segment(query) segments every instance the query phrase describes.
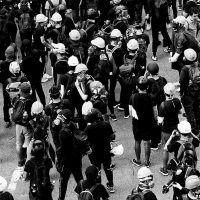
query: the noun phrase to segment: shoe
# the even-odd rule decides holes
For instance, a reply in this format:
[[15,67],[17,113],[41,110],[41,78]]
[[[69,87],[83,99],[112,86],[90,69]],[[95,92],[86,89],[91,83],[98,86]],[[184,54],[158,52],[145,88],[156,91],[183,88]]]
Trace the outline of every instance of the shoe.
[[54,78],[52,77],[54,76],[49,76],[51,75],[45,73],[43,76],[43,78],[48,79]]
[[153,56],[150,58],[154,61],[157,61],[158,60],[157,56]]
[[124,111],[124,108],[123,108],[119,106],[118,107],[117,109],[120,111]]
[[151,150],[155,150],[154,151],[158,150],[158,147],[151,147]]
[[131,116],[129,115],[125,116],[124,115],[124,119],[127,119]]
[[132,159],[132,163],[137,166],[139,166],[137,167],[141,166],[141,162],[136,161],[136,159]]
[[150,161],[147,163],[145,163],[145,166],[149,168],[151,165]]
[[48,81],[48,79],[43,77],[42,76],[41,82],[44,83]]
[[120,104],[119,102],[115,102],[113,106],[113,108],[117,108]]
[[169,53],[171,52],[171,49],[170,48],[166,48],[165,47],[164,52]]
[[167,24],[166,27],[168,29],[172,28],[171,27],[171,24]]
[[11,127],[12,123],[10,122],[5,122],[5,128],[7,128]]
[[109,116],[112,120],[113,121],[117,121],[117,119],[115,115],[116,114],[110,114]]
[[147,32],[148,31],[151,30],[151,24],[147,24],[146,27]]
[[159,172],[163,175],[166,176],[170,175],[168,174],[168,170],[164,168],[160,168]]
[[106,185],[107,190],[111,193],[114,193],[115,191],[115,190],[114,186],[110,187],[112,186],[109,186],[108,182]]
[[116,164],[111,164],[110,167],[111,172],[112,171],[116,168]]

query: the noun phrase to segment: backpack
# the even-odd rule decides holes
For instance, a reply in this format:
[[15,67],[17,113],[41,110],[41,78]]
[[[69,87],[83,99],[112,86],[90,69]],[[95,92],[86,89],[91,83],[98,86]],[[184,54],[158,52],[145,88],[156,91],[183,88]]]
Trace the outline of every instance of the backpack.
[[144,200],[144,194],[148,193],[149,192],[151,191],[147,189],[143,191],[139,192],[137,188],[135,188],[135,190],[134,188],[132,192],[130,196],[129,194],[126,199],[127,200]]
[[16,99],[14,104],[13,105],[12,121],[16,123],[16,124],[21,123],[22,123],[23,119],[23,115],[25,111],[26,103],[28,100],[29,99],[25,99],[18,97],[14,98]]
[[49,9],[50,7],[49,11],[50,9],[50,14],[51,16],[56,12],[59,10],[59,5],[63,4],[62,3],[62,0],[59,0],[59,1],[58,5],[54,5],[51,0],[47,0],[49,4]]
[[148,94],[149,92],[151,96],[154,103],[154,104],[159,105],[164,101],[165,101],[164,86],[165,86],[167,82],[165,78],[164,77],[160,77],[158,78],[160,79],[156,80],[152,78],[148,79],[149,83]]
[[35,196],[44,196],[46,192],[46,190],[47,192],[49,187],[50,189],[51,183],[49,177],[49,173],[46,167],[45,163],[46,159],[43,159],[41,163],[41,161],[36,162],[38,161],[29,160],[34,164],[34,167],[33,180],[30,189],[31,193]]
[[62,98],[60,102],[58,105],[49,104],[49,105],[51,112],[50,117],[51,121],[54,121],[57,117],[59,111],[63,109],[64,104],[64,100]]
[[110,49],[108,45],[106,47],[106,52],[108,56],[109,60],[112,64],[113,68],[113,74],[116,74],[117,70],[117,68],[113,55],[114,51],[120,47],[116,46],[112,48],[114,49]]
[[100,183],[97,183],[89,189],[84,190],[83,187],[83,180],[81,180],[80,183],[82,191],[81,192],[78,197],[78,200],[94,200],[93,194],[92,193],[99,184]]
[[13,81],[10,77],[8,80],[8,85],[6,86],[6,90],[9,95],[11,101],[11,103],[13,99],[19,95],[21,82],[20,82],[18,78],[15,80]]
[[66,28],[67,27],[63,26],[62,27],[61,33],[60,31],[57,30],[59,29],[54,28],[56,29],[52,29],[57,33],[57,43],[63,43],[65,46],[66,48],[68,46],[68,42],[67,37],[65,33]]
[[189,67],[189,75],[190,79],[192,82],[192,84],[196,84],[199,85],[200,83],[200,68],[199,63],[194,63],[193,65]]
[[85,52],[83,47],[83,43],[79,43],[81,44],[78,46],[71,46],[72,52],[73,50],[73,55],[77,57],[79,60],[79,62],[84,63],[84,62],[86,59],[86,57]]
[[20,17],[19,26],[19,28],[20,32],[25,33],[30,32],[32,28],[32,21],[30,17],[30,15],[27,11],[26,13],[22,13]]
[[86,0],[85,5],[86,3],[86,11],[91,8],[92,8],[96,11],[98,11],[98,8],[99,0]]

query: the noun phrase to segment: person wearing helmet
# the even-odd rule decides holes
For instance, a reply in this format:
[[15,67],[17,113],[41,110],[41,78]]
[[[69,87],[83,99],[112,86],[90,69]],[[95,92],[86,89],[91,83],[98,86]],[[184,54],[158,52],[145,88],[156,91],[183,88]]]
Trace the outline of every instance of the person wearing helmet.
[[[177,126],[179,122],[179,120],[178,116],[181,112],[182,107],[181,103],[179,99],[174,97],[175,91],[175,87],[173,83],[167,83],[164,87],[164,91],[166,99],[166,100],[161,103],[158,110],[158,118],[157,116],[158,123],[161,127],[162,125],[162,132],[161,134],[162,144],[165,145],[173,131]],[[159,172],[164,175],[168,175],[167,166],[169,155],[169,153],[168,152],[164,150],[163,155],[163,166],[160,170]]]
[[183,69],[182,67],[179,80],[180,84],[180,94],[182,98],[181,99],[186,115],[186,116],[192,127],[192,130],[195,135],[199,135],[199,128],[200,118],[199,111],[200,113],[199,107],[200,103],[199,98],[200,97],[199,86],[200,82],[198,81],[200,80],[199,73],[199,63],[197,60],[197,54],[193,49],[189,48],[184,51],[183,63],[184,63]]
[[160,30],[163,37],[163,47],[165,47],[167,48],[163,50],[166,52],[170,52],[171,40],[167,31],[166,24],[168,20],[168,1],[162,1],[162,3],[158,0],[151,0],[149,8],[150,8],[151,23],[152,31],[152,52],[153,54],[151,58],[153,61],[157,61],[158,59],[156,53],[157,55],[157,48],[160,42],[158,37],[159,33]]
[[8,186],[6,179],[4,177],[0,176],[0,199],[10,200],[14,200],[14,199],[11,193],[7,191],[6,192],[7,188],[7,184]]
[[186,18],[183,16],[178,16],[178,17],[174,19],[172,24],[173,28],[172,47],[173,45],[172,51],[173,49],[170,59],[169,57],[169,62],[172,63],[172,69],[178,70],[180,75],[180,73],[182,68],[183,68],[184,64],[183,58],[184,56],[184,50],[191,48],[195,50],[198,56],[200,49],[197,41],[194,36],[193,36],[190,34],[185,30]]
[[132,117],[133,132],[135,140],[135,149],[136,159],[134,158],[132,159],[132,163],[137,166],[138,166],[142,165],[140,155],[141,157],[141,141],[144,141],[145,157],[145,166],[150,166],[150,155],[151,151],[150,147],[151,131],[153,127],[154,112],[153,111],[153,105],[151,97],[146,91],[148,87],[148,80],[143,76],[142,76],[138,78],[137,85],[137,89],[139,93],[132,94],[130,98],[129,108],[130,114]]
[[153,174],[149,168],[145,166],[139,169],[137,173],[137,178],[139,181],[139,182],[138,186],[133,189],[131,193],[132,194],[128,196],[127,199],[132,197],[134,199],[139,199],[144,198],[146,200],[157,200],[157,199],[156,195],[152,192],[152,188],[154,187]]

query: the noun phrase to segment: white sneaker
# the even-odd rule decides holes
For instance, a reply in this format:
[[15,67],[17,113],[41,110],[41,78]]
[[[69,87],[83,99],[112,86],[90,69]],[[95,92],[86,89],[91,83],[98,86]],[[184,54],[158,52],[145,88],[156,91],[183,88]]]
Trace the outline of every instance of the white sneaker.
[[146,27],[147,32],[148,31],[151,30],[151,24],[147,24]]
[[43,77],[42,76],[41,82],[44,83],[48,81],[48,79]]
[[43,76],[43,78],[47,79],[51,79],[53,77],[51,76],[50,75],[45,73]]

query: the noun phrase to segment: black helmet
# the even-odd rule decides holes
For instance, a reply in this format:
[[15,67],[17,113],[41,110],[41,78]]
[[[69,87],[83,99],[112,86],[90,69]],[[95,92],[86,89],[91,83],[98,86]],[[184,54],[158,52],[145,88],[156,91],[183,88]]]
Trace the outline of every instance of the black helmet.
[[159,67],[157,63],[156,62],[152,62],[147,65],[147,70],[151,75],[155,75],[158,74],[159,70]]
[[49,90],[50,97],[53,99],[55,99],[59,98],[60,94],[59,88],[56,86],[52,86]]
[[141,75],[138,79],[137,83],[137,87],[141,90],[146,90],[148,86],[148,81],[146,77],[142,76]]

